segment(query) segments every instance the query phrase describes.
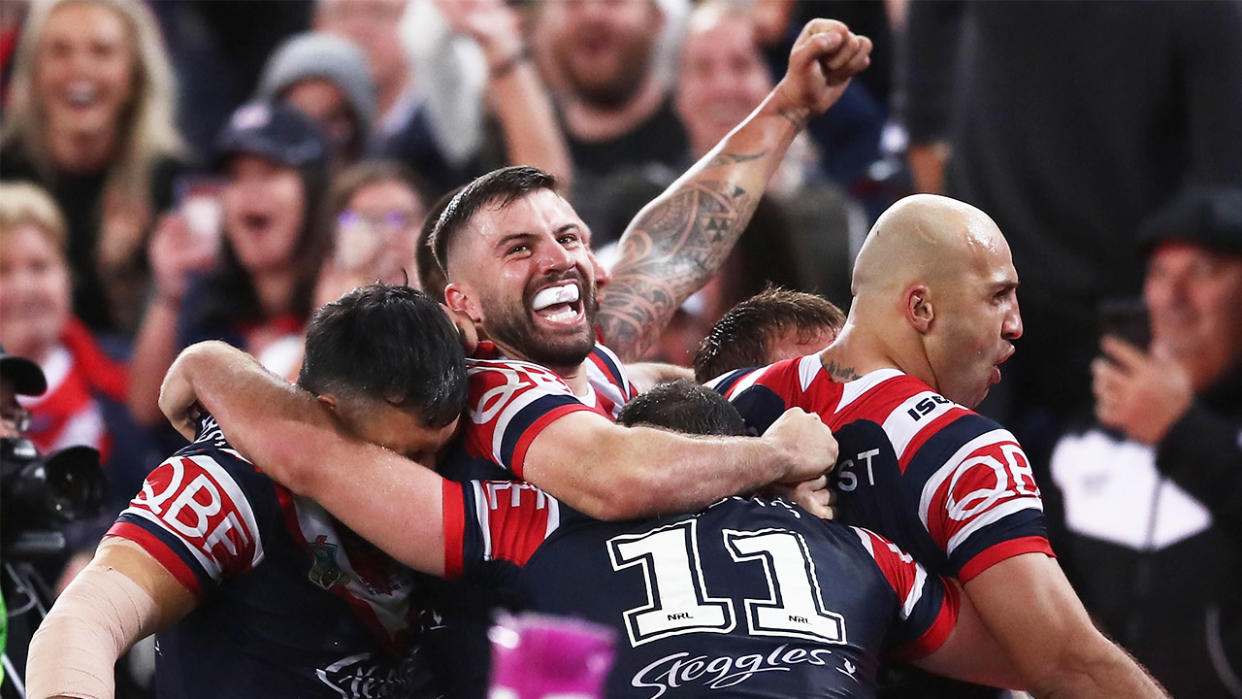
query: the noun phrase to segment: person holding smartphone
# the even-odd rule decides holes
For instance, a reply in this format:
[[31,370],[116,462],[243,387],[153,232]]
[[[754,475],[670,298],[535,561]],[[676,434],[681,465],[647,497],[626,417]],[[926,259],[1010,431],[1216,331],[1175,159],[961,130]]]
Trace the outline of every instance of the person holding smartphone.
[[1142,225],[1140,235],[1147,261],[1142,297],[1150,320],[1150,345],[1140,347],[1105,329],[1100,356],[1093,364],[1094,421],[1061,437],[1052,454],[1050,471],[1064,501],[1066,537],[1057,547],[1084,602],[1102,626],[1137,657],[1176,696],[1215,697],[1242,696],[1242,601],[1235,589],[1242,572],[1242,440],[1242,196],[1240,189],[1190,188]]

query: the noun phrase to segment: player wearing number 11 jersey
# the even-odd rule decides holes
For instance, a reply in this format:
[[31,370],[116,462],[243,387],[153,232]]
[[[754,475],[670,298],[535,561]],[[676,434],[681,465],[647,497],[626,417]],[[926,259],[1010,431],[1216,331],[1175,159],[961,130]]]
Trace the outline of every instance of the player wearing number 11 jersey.
[[[510,578],[521,565],[517,579],[529,604],[536,610],[587,619],[616,629],[618,653],[608,682],[608,696],[873,697],[876,670],[884,653],[912,660],[922,667],[968,679],[1011,684],[1016,680],[991,638],[982,633],[969,604],[960,610],[956,585],[932,574],[884,537],[867,530],[824,521],[785,501],[733,496],[693,514],[622,522],[602,522],[583,517],[528,483],[485,481],[462,483],[443,482],[444,573],[447,577]],[[714,434],[740,434],[745,427],[723,397],[685,381],[660,386],[628,404],[620,417],[624,423],[709,427]]]

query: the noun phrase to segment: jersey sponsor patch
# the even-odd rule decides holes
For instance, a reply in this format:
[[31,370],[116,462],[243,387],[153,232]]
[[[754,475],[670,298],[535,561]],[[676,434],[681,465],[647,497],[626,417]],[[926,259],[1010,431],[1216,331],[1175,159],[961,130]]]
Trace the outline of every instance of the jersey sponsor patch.
[[[1042,512],[1042,502],[1029,461],[1012,435],[1004,429],[996,429],[980,435],[965,443],[932,474],[923,485],[919,505],[919,516],[928,532],[950,559],[960,567],[966,563],[958,553],[967,541],[977,536],[987,538],[994,535],[988,529],[995,527],[1007,518],[1026,512]],[[981,550],[977,545],[968,548]]]
[[[165,461],[148,475],[141,492],[121,515],[121,521],[109,532],[135,540],[168,567],[170,552],[197,577],[219,582],[223,578],[249,570],[263,560],[264,552],[255,515],[248,500],[236,482],[211,455],[197,454],[186,456],[175,456]],[[154,536],[140,537],[122,524],[134,526]]]

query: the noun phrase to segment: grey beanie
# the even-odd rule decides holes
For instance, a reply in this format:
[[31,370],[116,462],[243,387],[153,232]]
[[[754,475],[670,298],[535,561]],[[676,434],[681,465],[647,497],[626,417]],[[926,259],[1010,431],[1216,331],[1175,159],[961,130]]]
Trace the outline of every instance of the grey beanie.
[[267,99],[277,99],[282,92],[291,85],[310,78],[325,78],[334,84],[349,103],[358,120],[363,140],[371,131],[376,115],[376,101],[375,90],[367,61],[361,51],[346,39],[318,32],[305,32],[291,37],[282,43],[268,60],[259,83],[257,97]]

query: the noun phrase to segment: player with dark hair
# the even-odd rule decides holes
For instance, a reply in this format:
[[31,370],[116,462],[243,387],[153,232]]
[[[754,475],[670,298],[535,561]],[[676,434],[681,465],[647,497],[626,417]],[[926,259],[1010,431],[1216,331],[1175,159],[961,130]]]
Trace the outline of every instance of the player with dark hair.
[[[103,540],[93,561],[63,593],[32,641],[27,681],[31,696],[111,696],[113,662],[135,641],[158,630],[157,688],[165,697],[376,696],[382,691],[425,693],[430,675],[416,654],[401,667],[416,629],[418,609],[411,607],[414,574],[338,523],[312,500],[297,496],[265,475],[226,439],[211,416],[199,419],[194,442],[157,467]],[[457,332],[437,303],[410,288],[378,284],[357,289],[319,310],[311,322],[299,385],[314,396],[305,408],[322,416],[328,426],[428,464],[453,431],[466,397],[466,375]],[[302,394],[279,378],[269,375],[275,391]],[[385,494],[368,489],[371,498]]]
[[835,474],[841,521],[871,528],[891,537],[937,574],[958,578],[985,622],[1038,694],[1090,697],[1148,697],[1164,695],[1136,663],[1095,628],[1057,564],[1047,540],[1039,491],[1023,449],[1006,429],[971,410],[1000,378],[1000,365],[1011,356],[1023,329],[1016,296],[1018,279],[1005,238],[987,214],[959,201],[931,195],[916,195],[897,202],[879,218],[856,257],[852,286],[855,295],[846,324],[833,344],[822,352],[779,362],[732,381],[727,393],[753,429],[759,429],[794,405],[817,413],[835,430],[842,458]]
[[[696,693],[725,688],[750,696],[869,696],[881,653],[897,652],[930,670],[1010,686],[1018,680],[997,645],[983,630],[969,605],[961,606],[957,587],[927,573],[904,552],[872,532],[821,520],[786,502],[731,496],[693,514],[610,523],[588,519],[532,485],[513,481],[452,482],[416,465],[365,480],[343,478],[330,459],[307,460],[309,491],[347,524],[366,527],[375,491],[401,490],[406,516],[389,523],[382,547],[407,565],[433,575],[517,586],[535,610],[583,617],[616,629],[621,640],[609,687],[609,696],[659,696],[677,685]],[[685,381],[661,385],[628,405],[622,413],[632,429],[693,430],[700,441],[738,439],[744,426],[734,407],[710,389]],[[272,376],[256,378],[249,369],[255,361],[236,349],[221,346],[213,363],[214,380],[276,402],[288,389]],[[300,395],[301,428],[290,418],[291,438],[324,419],[304,409],[314,398]],[[357,444],[365,459],[376,447]],[[194,367],[183,372],[193,384]]]
[[686,379],[679,379],[660,384],[630,401],[622,410],[618,418],[619,423],[628,427],[643,424],[668,428],[687,434],[733,436],[747,435],[746,425],[735,408],[716,393]]
[[770,286],[758,294],[737,304],[721,317],[702,341],[693,361],[696,381],[703,383],[734,370],[763,366],[786,359],[811,353],[828,347],[845,322],[845,315],[834,303],[814,294]]

